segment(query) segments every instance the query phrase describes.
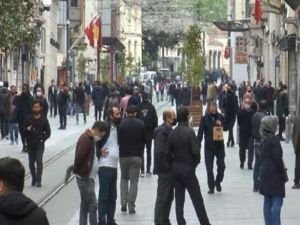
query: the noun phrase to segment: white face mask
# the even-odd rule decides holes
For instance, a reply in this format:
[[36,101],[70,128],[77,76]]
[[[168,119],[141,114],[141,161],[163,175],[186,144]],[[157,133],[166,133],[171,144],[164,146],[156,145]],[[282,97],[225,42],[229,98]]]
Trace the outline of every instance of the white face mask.
[[39,97],[42,96],[42,92],[39,91],[35,94]]
[[97,136],[94,136],[94,142],[97,142],[101,140],[101,137]]

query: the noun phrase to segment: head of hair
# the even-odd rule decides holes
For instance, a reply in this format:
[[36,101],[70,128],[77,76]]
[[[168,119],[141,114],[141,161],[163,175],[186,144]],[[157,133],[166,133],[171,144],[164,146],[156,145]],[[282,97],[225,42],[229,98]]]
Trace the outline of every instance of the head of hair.
[[38,99],[34,99],[32,102],[32,107],[37,104],[40,104],[38,105],[42,106],[41,101]]
[[96,130],[100,132],[106,132],[107,130],[105,123],[101,121],[97,121],[97,123],[96,121],[92,127],[92,129]]
[[283,84],[282,87],[282,89],[286,90],[287,89],[287,85],[285,84]]
[[183,108],[178,109],[177,114],[177,119],[178,123],[187,122],[188,122],[188,118],[189,112],[187,108],[185,108],[181,107]]
[[171,117],[172,115],[172,110],[171,109],[167,109],[163,111],[163,121],[166,122],[167,118]]
[[268,105],[266,100],[261,100],[259,103],[259,110],[267,110],[268,109]]
[[5,187],[10,191],[17,191],[22,192],[24,187],[25,169],[24,167],[19,160],[12,158],[6,157],[0,159],[0,181],[2,181],[3,182]]
[[132,95],[133,91],[133,88],[129,86],[126,88],[126,94],[131,95]]
[[126,112],[129,116],[130,115],[137,113],[138,111],[137,107],[135,105],[131,105],[127,107]]

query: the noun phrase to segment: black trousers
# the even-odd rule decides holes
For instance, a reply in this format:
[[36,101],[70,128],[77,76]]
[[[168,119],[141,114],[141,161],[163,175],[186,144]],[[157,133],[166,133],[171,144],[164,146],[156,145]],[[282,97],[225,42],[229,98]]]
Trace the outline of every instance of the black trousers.
[[235,143],[234,140],[233,130],[235,122],[235,119],[231,119],[228,123],[228,130],[229,132],[227,144],[228,143],[234,144]]
[[41,183],[42,179],[43,165],[43,159],[44,147],[44,143],[38,143],[36,144],[29,144],[28,147],[29,165],[30,170],[32,178],[33,181],[39,183],[37,184]]
[[296,184],[300,184],[299,181],[300,183],[300,152],[299,152],[295,154],[295,174],[294,183]]
[[96,121],[100,121],[102,116],[102,106],[96,106],[96,104],[94,108],[95,110],[95,119]]
[[[151,152],[152,148],[152,139],[153,135],[152,132],[146,132],[146,143],[147,159],[146,172],[150,172],[152,160],[152,156]],[[142,159],[141,171],[143,174],[145,167],[144,153]]]
[[253,139],[251,137],[245,138],[247,137],[240,137],[240,142],[239,147],[240,147],[239,151],[240,161],[241,164],[244,164],[246,160],[246,152],[248,149],[248,167],[252,167],[254,155],[253,146]]
[[57,113],[57,103],[54,101],[50,101],[50,114],[51,118],[52,116],[56,117]]
[[285,130],[285,117],[283,116],[278,116],[279,122],[279,132],[278,136],[282,137],[282,134]]
[[115,221],[114,219],[116,207],[117,191],[117,170],[116,168],[106,167],[100,167],[98,172],[99,180],[99,187],[98,208],[98,218],[99,225],[113,225]]
[[66,128],[67,122],[67,106],[60,106],[59,109],[60,125],[61,128]]
[[1,138],[3,138],[7,136],[8,136],[9,130],[9,123],[7,119],[3,118],[2,117],[0,121],[1,133]]
[[170,220],[169,220],[171,208],[174,197],[174,190],[175,186],[174,179],[172,173],[165,173],[163,174],[158,174],[158,180],[157,193],[155,206],[154,215],[154,219],[155,225],[171,225]]
[[190,165],[174,162],[172,172],[174,177],[175,183],[175,193],[176,211],[177,225],[186,225],[186,222],[184,216],[185,189],[187,189],[191,199],[199,221],[201,225],[210,225],[210,223],[207,215],[202,196],[198,180],[195,173],[195,169]]
[[[225,152],[224,148],[222,149],[213,150],[205,149],[205,161],[207,174],[207,178],[208,186],[210,190],[214,190],[216,184],[220,184],[223,181],[225,169],[226,168],[225,163]],[[214,158],[216,157],[217,171],[217,175],[215,180],[213,168],[214,166]]]
[[26,145],[27,147],[26,135],[25,133],[24,122],[23,120],[19,120],[18,122],[20,135],[21,136],[21,140],[23,145],[23,149]]

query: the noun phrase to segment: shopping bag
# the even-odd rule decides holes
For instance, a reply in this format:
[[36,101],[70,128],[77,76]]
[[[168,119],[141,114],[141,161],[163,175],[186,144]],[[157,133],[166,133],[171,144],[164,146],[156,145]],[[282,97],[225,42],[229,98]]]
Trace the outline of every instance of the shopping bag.
[[223,126],[214,126],[213,129],[213,141],[222,141],[224,140],[223,133]]

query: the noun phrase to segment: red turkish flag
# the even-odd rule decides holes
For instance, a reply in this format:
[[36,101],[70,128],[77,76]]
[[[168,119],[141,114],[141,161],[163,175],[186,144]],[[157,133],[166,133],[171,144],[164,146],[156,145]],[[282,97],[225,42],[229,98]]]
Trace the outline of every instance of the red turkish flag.
[[93,30],[94,38],[95,38],[97,42],[97,46],[100,50],[102,47],[102,34],[101,19],[102,18],[98,17],[95,22],[94,25]]
[[255,11],[254,16],[257,24],[258,24],[262,17],[262,12],[263,14],[262,7],[262,0],[255,0]]
[[93,33],[94,25],[94,20],[92,20],[90,24],[86,27],[84,31],[89,41],[89,43],[91,47],[94,47],[94,31]]

